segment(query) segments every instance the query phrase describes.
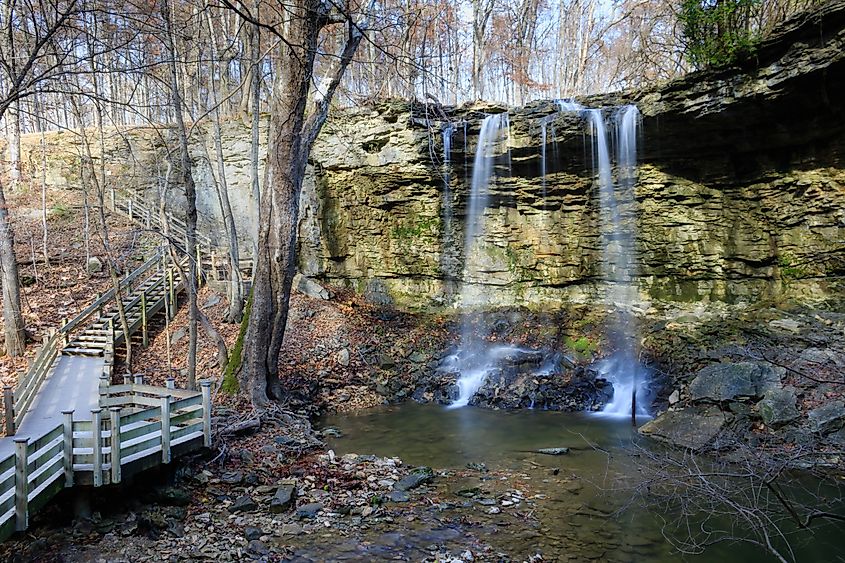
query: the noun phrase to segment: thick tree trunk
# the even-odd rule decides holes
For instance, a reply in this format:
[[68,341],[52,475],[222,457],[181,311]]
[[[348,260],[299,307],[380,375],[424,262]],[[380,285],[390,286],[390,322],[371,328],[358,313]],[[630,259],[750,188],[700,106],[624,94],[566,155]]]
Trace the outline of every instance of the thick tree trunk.
[[311,64],[307,70],[294,63],[296,57],[290,56],[292,63],[285,71],[286,79],[285,90],[276,94],[271,112],[272,116],[265,187],[260,206],[261,219],[257,243],[258,251],[253,273],[253,303],[244,346],[244,388],[248,392],[253,403],[259,407],[267,404],[269,398],[280,399],[282,395],[278,377],[278,361],[287,318],[290,294],[296,263],[296,241],[300,194],[305,170],[305,159],[301,153],[305,108]]
[[244,347],[244,361],[240,381],[256,407],[265,406],[269,400],[283,398],[278,375],[278,363],[287,319],[291,288],[296,266],[297,227],[299,215],[299,201],[308,155],[315,139],[327,116],[330,101],[363,36],[361,28],[349,22],[347,40],[333,76],[326,90],[315,94],[315,107],[306,119],[307,96],[312,79],[320,29],[329,22],[328,5],[320,0],[296,0],[289,5],[286,41],[279,58],[283,65],[277,74],[278,79],[273,98],[266,178],[261,197],[257,261],[254,272],[252,306]]
[[2,285],[5,345],[6,353],[15,357],[23,354],[26,340],[25,327],[21,311],[20,300],[20,290],[17,263],[14,251],[14,236],[10,220],[3,187],[0,182],[0,269],[2,269]]

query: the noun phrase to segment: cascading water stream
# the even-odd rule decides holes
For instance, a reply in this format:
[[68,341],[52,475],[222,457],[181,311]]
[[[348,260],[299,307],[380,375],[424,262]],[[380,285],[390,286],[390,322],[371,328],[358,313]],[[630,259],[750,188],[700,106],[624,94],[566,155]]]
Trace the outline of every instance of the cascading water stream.
[[[503,138],[509,138],[509,117],[507,113],[486,116],[482,122],[474,160],[471,185],[467,208],[465,234],[463,282],[460,301],[462,306],[485,305],[483,296],[479,299],[472,288],[479,275],[476,256],[483,239],[484,231],[484,211],[487,205],[489,183],[493,173],[497,149]],[[451,407],[465,406],[483,384],[489,372],[500,358],[509,352],[511,347],[499,347],[491,349],[486,342],[484,332],[473,324],[466,313],[462,320],[460,345],[456,353],[446,361],[460,374],[457,383],[459,394]]]
[[600,372],[613,384],[614,396],[601,412],[606,415],[630,417],[635,404],[637,416],[647,416],[649,399],[648,372],[639,365],[637,349],[637,333],[632,311],[636,298],[634,245],[635,237],[633,219],[623,222],[623,208],[632,210],[635,203],[633,190],[636,177],[637,135],[639,112],[635,106],[623,106],[614,116],[616,145],[617,183],[613,183],[610,142],[602,109],[587,109],[587,116],[592,129],[594,166],[597,171],[600,207],[603,276],[607,285],[606,300],[616,313],[608,326],[608,340],[615,350],[613,355],[602,362]]

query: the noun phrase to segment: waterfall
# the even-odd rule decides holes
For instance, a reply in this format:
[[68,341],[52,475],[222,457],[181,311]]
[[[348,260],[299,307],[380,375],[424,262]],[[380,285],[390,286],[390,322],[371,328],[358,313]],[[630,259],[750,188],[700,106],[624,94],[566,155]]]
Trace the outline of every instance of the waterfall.
[[[486,116],[482,122],[474,159],[472,177],[465,224],[464,264],[462,289],[460,302],[465,308],[469,303],[485,305],[474,301],[472,283],[478,277],[477,262],[473,258],[482,241],[484,233],[484,211],[487,205],[488,187],[494,169],[496,150],[503,138],[509,139],[509,117],[507,113]],[[474,328],[468,314],[464,314],[461,327],[460,345],[456,353],[447,359],[445,363],[459,373],[458,384],[458,396],[451,406],[456,407],[465,406],[483,384],[489,372],[499,359],[514,351],[513,347],[489,347],[482,330]]]
[[545,208],[547,196],[546,185],[547,163],[547,127],[548,123],[546,118],[541,120],[541,137],[540,141],[541,153],[541,166],[542,190],[543,208]]
[[454,280],[451,274],[453,271],[452,266],[455,262],[454,247],[454,213],[453,196],[451,186],[451,164],[452,138],[456,127],[451,123],[447,123],[442,130],[443,154],[443,184],[442,207],[442,233],[440,266],[444,276],[444,295],[447,300],[451,300],[454,294]]
[[449,123],[444,128],[442,132],[443,140],[443,238],[444,249],[447,248],[447,244],[451,231],[453,219],[453,211],[451,187],[451,171],[450,167],[451,161],[451,148],[452,136],[455,130],[454,124]]
[[[592,133],[594,167],[597,171],[600,207],[602,267],[602,275],[607,286],[606,300],[615,312],[608,324],[608,340],[615,352],[600,364],[599,371],[613,385],[614,393],[612,401],[606,405],[602,414],[630,417],[635,398],[638,416],[648,416],[649,392],[649,373],[638,363],[638,331],[631,311],[637,297],[636,280],[635,240],[634,187],[636,179],[637,136],[640,114],[635,105],[621,107],[614,115],[614,131],[616,142],[617,182],[613,182],[610,143],[604,115],[601,109],[586,110]],[[627,209],[630,216],[625,222],[623,215]]]

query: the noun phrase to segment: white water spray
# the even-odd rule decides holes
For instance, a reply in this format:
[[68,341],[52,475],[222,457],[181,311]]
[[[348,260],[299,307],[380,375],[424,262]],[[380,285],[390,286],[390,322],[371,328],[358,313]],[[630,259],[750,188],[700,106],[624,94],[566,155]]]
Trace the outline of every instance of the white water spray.
[[603,278],[607,286],[606,302],[618,313],[608,327],[608,338],[615,349],[614,354],[599,365],[600,373],[613,384],[614,398],[601,412],[606,415],[631,417],[634,404],[637,416],[647,416],[650,396],[648,371],[639,365],[637,347],[637,332],[631,308],[637,299],[634,218],[623,222],[623,209],[631,210],[635,207],[634,186],[636,178],[637,134],[640,113],[635,106],[624,106],[615,114],[614,123],[616,146],[617,182],[613,183],[610,143],[603,112],[599,109],[586,110],[592,131],[594,167],[597,171],[600,205]]
[[[507,113],[486,116],[481,125],[473,166],[473,172],[466,217],[463,282],[461,296],[461,304],[466,307],[473,299],[472,281],[478,278],[477,260],[472,259],[482,241],[484,233],[484,211],[487,205],[489,184],[493,173],[497,150],[503,139],[509,139],[509,117]],[[452,369],[460,374],[457,383],[459,393],[457,398],[450,407],[459,407],[467,405],[473,396],[484,383],[490,371],[502,357],[513,351],[507,346],[490,347],[477,329],[471,323],[468,315],[464,315],[461,330],[461,343],[456,353],[450,360]],[[486,304],[476,302],[472,304]]]

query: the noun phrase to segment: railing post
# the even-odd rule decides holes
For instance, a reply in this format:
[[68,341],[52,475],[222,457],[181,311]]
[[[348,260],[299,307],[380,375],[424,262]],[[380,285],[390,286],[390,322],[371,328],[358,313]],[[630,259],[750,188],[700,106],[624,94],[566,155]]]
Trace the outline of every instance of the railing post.
[[14,394],[13,386],[9,385],[5,385],[3,388],[3,398],[5,418],[5,436],[13,436],[15,432]]
[[211,388],[212,382],[208,380],[203,380],[201,383],[203,414],[203,427],[204,447],[211,447]]
[[63,418],[63,437],[64,457],[63,461],[65,477],[65,488],[72,487],[74,483],[73,462],[73,416],[74,410],[62,410]]
[[15,447],[15,508],[16,522],[15,527],[16,531],[24,531],[28,526],[28,450],[27,452],[29,437],[17,437],[14,439]]
[[128,200],[128,215],[130,220],[134,219],[133,218],[133,199],[130,197]]
[[175,315],[175,295],[174,282],[173,269],[169,268],[167,273],[168,277],[169,310],[167,313],[171,320]]
[[102,462],[102,455],[101,414],[102,409],[98,408],[91,411],[92,417],[92,433],[93,455],[93,486],[98,487],[103,485]]
[[166,379],[166,388],[171,390],[175,389],[175,378],[171,376]]
[[211,276],[214,281],[218,281],[219,279],[217,269],[216,258],[216,254],[213,248],[210,252],[211,272],[210,271]]
[[148,339],[147,314],[147,303],[146,290],[143,290],[141,296],[140,300],[141,310],[142,334],[142,344],[144,348],[148,347],[149,342]]
[[170,395],[161,396],[161,437],[162,459],[162,463],[166,464],[171,462],[170,440],[171,436],[170,427]]
[[108,370],[104,364],[103,374],[101,374],[98,388],[100,405],[103,406],[104,400],[108,394],[108,389],[110,382],[110,377],[108,373]]
[[110,341],[113,345],[115,337],[115,332],[114,317],[109,317],[107,322],[108,328],[110,335],[109,334]]
[[121,407],[110,407],[110,421],[111,425],[110,434],[110,456],[111,484],[121,483],[121,456],[120,449],[121,445],[120,432],[120,415]]
[[132,382],[132,374],[128,373],[123,374],[123,381],[124,385],[130,385]]
[[134,384],[137,385],[143,385],[144,381],[143,380],[143,374],[137,373],[138,374],[134,374]]
[[[68,331],[64,331],[62,332],[61,343],[62,347],[64,347],[68,346],[69,342],[69,335]],[[68,319],[64,318],[61,321],[61,326],[64,327],[68,324]]]

